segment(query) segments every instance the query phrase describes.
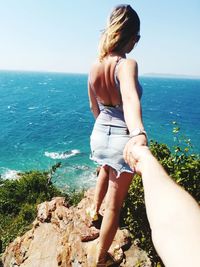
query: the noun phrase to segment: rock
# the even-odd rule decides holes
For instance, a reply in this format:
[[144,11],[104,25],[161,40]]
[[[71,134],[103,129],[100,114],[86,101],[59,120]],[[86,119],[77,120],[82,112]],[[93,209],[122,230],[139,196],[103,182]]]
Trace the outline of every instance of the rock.
[[148,258],[146,252],[142,250],[135,245],[132,245],[128,250],[124,252],[125,256],[123,262],[119,265],[122,267],[132,267],[136,266],[145,267],[152,267],[150,259]]
[[[50,202],[45,202],[38,205],[37,217],[33,223],[32,229],[20,237],[17,237],[6,249],[2,257],[3,261],[4,267],[18,266],[25,267],[80,267],[91,267],[95,266],[96,250],[98,243],[99,229],[92,225],[90,219],[86,213],[86,209],[92,205],[94,189],[90,189],[86,193],[84,197],[77,207],[68,207],[64,198],[60,197],[53,198]],[[112,244],[110,251],[112,252],[116,246],[124,250],[124,259],[120,266],[132,267],[135,266],[142,266],[147,267],[151,266],[150,262],[145,252],[140,250],[136,245],[131,245],[130,242],[129,232],[127,229],[119,230],[117,232]],[[102,215],[104,211],[104,203],[101,209]],[[140,263],[143,265],[136,265]]]

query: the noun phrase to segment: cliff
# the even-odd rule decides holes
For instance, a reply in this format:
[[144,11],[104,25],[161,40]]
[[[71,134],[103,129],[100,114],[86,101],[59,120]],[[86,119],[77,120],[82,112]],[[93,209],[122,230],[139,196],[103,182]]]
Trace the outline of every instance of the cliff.
[[[93,190],[91,189],[85,193],[85,196],[79,204],[75,207],[69,207],[64,198],[60,197],[53,198],[50,202],[45,202],[39,205],[38,204],[37,217],[33,223],[32,229],[20,237],[17,237],[6,249],[2,258],[4,267],[15,267],[19,266],[24,267],[71,267],[90,267],[95,266],[96,249],[98,242],[99,231],[100,225],[93,225],[85,210],[92,205],[93,194]],[[128,229],[120,229],[119,228],[109,252],[113,253],[115,247],[123,249],[123,259],[120,266],[132,267],[135,266],[142,266],[147,267],[151,266],[150,261],[145,252],[139,249],[137,245],[131,244]],[[104,209],[104,204],[103,202],[101,212],[103,215]]]

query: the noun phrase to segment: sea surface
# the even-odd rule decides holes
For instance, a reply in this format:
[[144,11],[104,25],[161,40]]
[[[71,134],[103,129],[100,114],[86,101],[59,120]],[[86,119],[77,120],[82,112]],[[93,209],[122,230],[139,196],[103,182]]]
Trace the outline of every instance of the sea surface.
[[[53,182],[64,189],[71,189],[77,187],[82,187],[86,188],[94,184],[96,180],[96,176],[95,172],[96,166],[89,158],[90,153],[89,138],[93,126],[94,120],[92,115],[89,109],[87,91],[87,74],[81,74],[47,73],[29,72],[0,71],[0,173],[3,178],[14,178],[18,172],[33,170],[48,170],[53,165],[61,161],[61,166],[54,175]],[[142,99],[143,117],[145,127],[148,133],[148,138],[165,143],[172,147],[178,142],[172,133],[173,126],[171,122],[176,121],[180,127],[180,135],[190,138],[194,148],[194,152],[199,153],[200,149],[199,139],[200,135],[200,79],[192,79],[156,77],[145,77],[140,77],[140,81],[143,87],[143,95]]]

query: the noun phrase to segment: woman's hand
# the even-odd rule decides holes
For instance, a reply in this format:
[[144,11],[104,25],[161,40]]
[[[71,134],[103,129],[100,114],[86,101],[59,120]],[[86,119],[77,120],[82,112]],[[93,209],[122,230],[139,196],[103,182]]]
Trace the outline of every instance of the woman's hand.
[[123,154],[125,162],[129,164],[132,169],[136,168],[135,167],[136,161],[132,156],[131,152],[134,146],[146,146],[147,144],[147,140],[146,135],[142,134],[142,135],[135,136],[130,139],[127,143],[124,149]]

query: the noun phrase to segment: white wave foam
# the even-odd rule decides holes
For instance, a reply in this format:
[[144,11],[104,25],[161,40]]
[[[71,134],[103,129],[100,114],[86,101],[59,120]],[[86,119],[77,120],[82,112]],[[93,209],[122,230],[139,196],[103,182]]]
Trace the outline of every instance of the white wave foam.
[[42,85],[47,85],[49,83],[45,82],[40,82],[37,84]]
[[67,166],[62,165],[62,166],[59,170],[54,176],[54,181],[57,185],[57,186],[62,188],[63,190],[67,192],[69,190],[73,188],[76,189],[85,189],[90,188],[95,186],[97,179],[96,170],[97,169],[92,167],[84,165],[65,165]]
[[3,173],[1,175],[2,178],[5,179],[10,179],[10,180],[14,179],[18,179],[19,177],[19,171],[15,170],[7,169],[5,169]]
[[36,106],[32,106],[28,107],[29,110],[33,110],[39,108]]
[[73,150],[60,153],[56,152],[46,152],[44,153],[46,157],[48,157],[54,159],[66,159],[70,157],[74,156],[78,154],[80,154],[80,150],[75,149]]
[[89,170],[89,167],[84,165],[78,165],[74,167],[75,169],[80,170],[84,170],[82,171]]

